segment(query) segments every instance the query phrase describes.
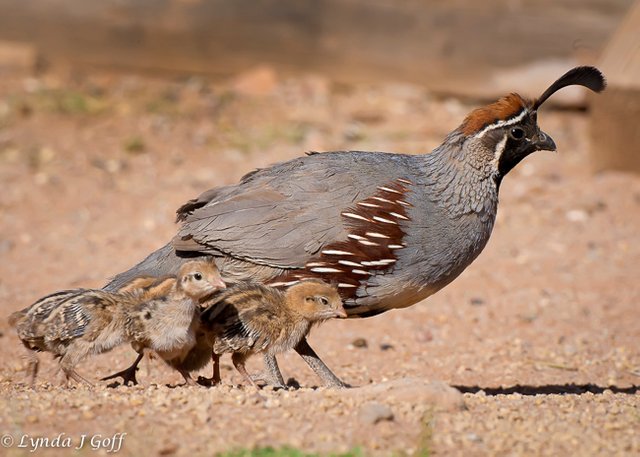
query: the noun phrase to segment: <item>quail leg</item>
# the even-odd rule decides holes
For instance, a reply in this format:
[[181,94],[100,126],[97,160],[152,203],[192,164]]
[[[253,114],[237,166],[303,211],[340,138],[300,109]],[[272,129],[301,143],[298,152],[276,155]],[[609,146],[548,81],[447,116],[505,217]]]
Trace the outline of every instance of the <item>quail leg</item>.
[[344,388],[349,386],[339,379],[324,363],[307,342],[306,338],[303,338],[295,348],[295,350],[312,369],[323,381],[326,386]]
[[254,381],[261,381],[265,382],[269,385],[280,388],[285,389],[286,385],[278,365],[276,357],[272,355],[265,354],[263,358],[265,366],[265,370],[263,373],[253,376]]
[[39,359],[36,353],[29,349],[25,343],[26,352],[25,357],[27,361],[27,375],[29,382],[32,387],[34,386],[38,371],[39,367]]
[[60,366],[66,378],[67,384],[70,378],[79,383],[84,383],[89,386],[93,386],[93,383],[82,376],[75,370],[75,366],[88,354],[91,348],[90,345],[82,342],[77,342],[69,346],[66,353],[60,360]]
[[83,383],[91,387],[95,386],[94,385],[93,383],[85,378],[79,374],[76,370],[73,369],[69,371],[65,371],[65,375],[67,376],[67,379],[72,379],[78,383]]
[[216,385],[220,383],[221,382],[220,367],[220,356],[214,352],[212,352],[213,370],[212,378],[211,380],[212,384]]
[[213,372],[211,378],[206,378],[202,376],[198,377],[197,384],[207,386],[211,386],[218,385],[221,381],[220,371],[219,364],[220,356],[212,351],[212,358]]
[[254,381],[247,371],[245,367],[245,362],[249,355],[243,353],[235,352],[232,356],[232,361],[235,367],[244,377],[247,381],[257,389],[259,389],[259,387]]
[[103,381],[116,378],[118,377],[122,377],[124,385],[126,385],[130,382],[134,385],[138,384],[136,377],[136,372],[138,368],[138,365],[144,356],[144,352],[139,352],[138,356],[132,365],[126,369],[105,377],[101,379]]
[[199,384],[195,382],[188,371],[182,369],[178,369],[178,370],[183,377],[185,381],[185,385],[188,386],[198,386]]

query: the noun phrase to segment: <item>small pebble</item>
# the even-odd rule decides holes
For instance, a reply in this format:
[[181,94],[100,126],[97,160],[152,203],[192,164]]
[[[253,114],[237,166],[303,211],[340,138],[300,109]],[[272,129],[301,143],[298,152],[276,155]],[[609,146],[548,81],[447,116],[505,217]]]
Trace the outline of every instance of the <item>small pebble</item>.
[[565,216],[569,221],[574,222],[584,222],[588,220],[589,216],[587,212],[583,210],[579,209],[575,209],[567,212],[566,212]]
[[352,341],[351,345],[354,347],[359,348],[366,348],[368,347],[368,343],[366,339],[362,338],[356,338],[356,339]]
[[390,407],[384,404],[376,402],[370,402],[363,405],[360,409],[358,415],[362,423],[374,425],[382,421],[392,421],[394,418],[394,414]]

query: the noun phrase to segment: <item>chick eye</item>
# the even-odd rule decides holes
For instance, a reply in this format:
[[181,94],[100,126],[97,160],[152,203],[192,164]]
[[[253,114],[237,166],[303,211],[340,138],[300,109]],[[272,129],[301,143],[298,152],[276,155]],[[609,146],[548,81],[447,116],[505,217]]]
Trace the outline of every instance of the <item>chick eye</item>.
[[519,127],[515,127],[511,129],[510,134],[513,139],[519,140],[523,138],[524,138],[525,134],[524,130]]
[[325,297],[318,297],[318,300],[322,305],[327,306],[329,303],[328,299]]
[[193,276],[196,281],[199,281],[203,279],[201,278],[203,278],[201,273],[195,273]]

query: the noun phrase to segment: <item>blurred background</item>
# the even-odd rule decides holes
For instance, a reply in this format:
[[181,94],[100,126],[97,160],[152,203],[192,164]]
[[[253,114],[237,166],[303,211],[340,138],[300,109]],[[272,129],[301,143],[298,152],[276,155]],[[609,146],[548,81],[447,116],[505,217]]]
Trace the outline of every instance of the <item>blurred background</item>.
[[[538,397],[482,396],[486,392],[528,392],[516,386],[527,385],[537,394],[594,392],[635,393],[640,382],[640,285],[640,0],[491,0],[485,1],[399,0],[0,0],[0,315],[6,315],[57,289],[100,286],[168,241],[175,233],[175,208],[211,187],[234,183],[248,171],[315,150],[372,150],[412,153],[428,153],[477,106],[513,91],[533,98],[572,66],[584,64],[601,67],[609,82],[608,90],[597,96],[572,87],[555,94],[539,113],[539,124],[558,144],[558,154],[539,152],[526,159],[503,181],[497,225],[485,252],[456,281],[424,303],[373,318],[326,324],[311,335],[312,344],[339,376],[357,386],[414,376],[460,386],[468,393],[466,410],[443,415],[427,434],[413,406],[394,406],[397,420],[364,433],[362,424],[349,418],[350,402],[323,407],[301,394],[271,415],[238,390],[216,397],[229,412],[215,417],[224,434],[209,434],[208,410],[191,416],[200,427],[174,420],[153,390],[109,390],[119,402],[108,404],[89,392],[52,390],[56,365],[44,357],[41,391],[15,391],[24,377],[17,339],[3,318],[0,323],[0,429],[11,426],[35,434],[51,434],[63,423],[67,431],[130,432],[126,455],[195,455],[241,446],[290,444],[317,452],[343,451],[357,445],[386,456],[424,435],[441,455],[506,455],[517,449],[528,455],[618,455],[638,453],[638,395]],[[139,375],[144,387],[152,383],[192,413],[193,392],[162,387],[181,378],[159,362],[145,359]],[[79,370],[96,379],[131,361],[129,347],[84,362]],[[297,356],[286,355],[280,365],[303,386],[319,382]],[[332,438],[323,442],[288,418],[293,417]],[[227,359],[222,377],[240,383]],[[247,422],[246,408],[262,420]],[[130,395],[149,395],[134,406]],[[250,361],[250,371],[260,369],[258,359]],[[51,393],[67,400],[46,400]]]
[[318,0],[314,1],[276,0],[239,1],[221,0],[113,0],[94,2],[75,0],[41,0],[33,2],[2,0],[0,4],[0,39],[21,43],[30,48],[40,68],[63,61],[139,72],[170,73],[202,73],[211,76],[227,76],[252,67],[258,62],[267,63],[279,71],[324,73],[340,81],[378,81],[389,79],[413,82],[432,90],[487,97],[503,93],[505,88],[534,90],[527,81],[517,82],[524,76],[546,82],[544,70],[550,67],[552,73],[575,62],[597,62],[634,0],[494,0],[483,4],[461,1]]
[[[594,158],[594,167],[627,169],[630,160],[637,171],[640,159],[623,157],[629,142],[610,132],[626,119],[639,116],[637,93],[639,76],[638,35],[640,8],[633,0],[493,0],[484,4],[461,1],[386,0],[244,1],[216,0],[113,0],[94,2],[75,0],[0,0],[0,70],[5,71],[17,68],[38,75],[56,68],[93,69],[169,77],[199,75],[212,82],[264,66],[253,76],[266,84],[273,75],[318,74],[335,82],[362,83],[394,80],[416,84],[432,93],[482,101],[494,99],[508,91],[537,95],[551,79],[575,64],[601,64],[613,88],[596,110],[599,121],[595,123],[593,138],[608,152]],[[585,107],[582,91],[571,89],[552,99],[552,103],[572,107]],[[640,134],[635,133],[632,144],[637,148]],[[621,118],[607,123],[616,113]],[[619,132],[633,126],[626,123]],[[632,92],[633,102],[626,100]]]

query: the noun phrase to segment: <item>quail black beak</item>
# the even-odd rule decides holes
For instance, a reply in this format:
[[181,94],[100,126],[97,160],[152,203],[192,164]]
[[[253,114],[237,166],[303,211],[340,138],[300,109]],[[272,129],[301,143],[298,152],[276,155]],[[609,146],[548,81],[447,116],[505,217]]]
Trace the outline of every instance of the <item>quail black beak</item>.
[[556,145],[553,139],[542,131],[539,131],[535,143],[536,149],[538,150],[557,151]]

